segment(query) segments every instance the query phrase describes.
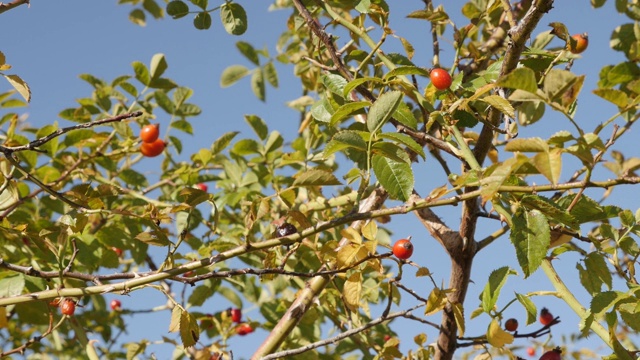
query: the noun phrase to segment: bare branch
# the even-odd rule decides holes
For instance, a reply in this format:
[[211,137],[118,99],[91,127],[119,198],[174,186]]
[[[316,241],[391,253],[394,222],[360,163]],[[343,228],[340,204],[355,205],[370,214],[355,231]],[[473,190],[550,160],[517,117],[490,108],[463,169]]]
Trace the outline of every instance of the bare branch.
[[425,305],[426,304],[421,304],[406,310],[393,313],[385,317],[381,317],[359,327],[342,333],[336,336],[319,341],[313,343],[296,349],[288,350],[275,353],[259,358],[265,360],[273,360],[303,353],[314,349],[334,343],[366,330],[374,326],[398,317],[404,317],[413,311]]
[[0,14],[15,8],[21,5],[25,4],[30,5],[30,0],[14,0],[14,1],[7,3],[1,3],[0,1]]

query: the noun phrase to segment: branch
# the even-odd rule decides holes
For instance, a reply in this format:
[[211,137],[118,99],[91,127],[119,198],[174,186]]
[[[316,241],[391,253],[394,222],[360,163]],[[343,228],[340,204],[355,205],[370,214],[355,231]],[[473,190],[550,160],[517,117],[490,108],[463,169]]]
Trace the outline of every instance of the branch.
[[90,128],[92,127],[109,123],[122,121],[130,118],[142,116],[143,112],[141,111],[135,111],[137,112],[123,114],[109,118],[97,120],[77,125],[59,129],[48,135],[30,142],[29,144],[12,147],[7,147],[0,145],[0,152],[4,153],[7,157],[14,152],[29,150],[37,151],[37,147],[41,146],[54,138],[73,130]]
[[1,14],[12,9],[24,4],[28,4],[30,7],[30,0],[15,0],[13,1],[5,4],[0,2],[0,14]]
[[53,323],[54,318],[53,313],[50,309],[49,312],[49,324],[47,330],[39,336],[35,336],[29,340],[24,344],[14,349],[10,350],[6,352],[0,352],[0,358],[13,354],[18,353],[23,354],[26,349],[30,346],[37,342],[39,342],[53,331],[54,328]]
[[424,304],[420,304],[406,310],[390,314],[385,317],[380,317],[364,325],[342,333],[336,336],[318,341],[302,347],[295,349],[278,352],[259,358],[263,360],[273,360],[299,354],[324,346],[334,343],[366,330],[374,326],[398,317],[405,317],[415,310],[426,305]]
[[[516,332],[513,335],[514,338],[537,338],[545,335],[550,333],[550,328],[560,322],[559,316],[556,316],[550,323],[535,331],[529,333],[525,333],[521,334]],[[486,335],[475,337],[459,337],[458,340],[469,341],[464,343],[458,343],[457,348],[473,346],[477,345],[488,344],[488,340]]]

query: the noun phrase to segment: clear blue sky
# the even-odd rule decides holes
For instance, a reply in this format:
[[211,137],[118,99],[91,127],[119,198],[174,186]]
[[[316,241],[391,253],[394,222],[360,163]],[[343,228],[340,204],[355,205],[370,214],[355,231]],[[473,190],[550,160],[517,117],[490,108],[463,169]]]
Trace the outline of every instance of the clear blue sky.
[[[300,95],[300,88],[289,67],[279,66],[280,89],[267,88],[267,103],[259,102],[250,91],[248,78],[227,89],[220,89],[219,78],[222,70],[232,64],[251,65],[240,56],[234,45],[237,40],[249,41],[257,48],[267,47],[273,57],[276,53],[274,42],[282,30],[289,11],[267,12],[269,2],[240,1],[248,11],[249,28],[245,36],[233,37],[225,33],[215,12],[211,31],[197,31],[192,25],[190,16],[179,20],[149,20],[145,28],[128,22],[128,6],[117,6],[115,1],[49,0],[33,0],[30,8],[22,6],[0,16],[0,30],[3,34],[0,48],[13,68],[8,73],[18,74],[29,83],[34,96],[27,110],[30,123],[39,126],[56,121],[63,127],[71,124],[56,117],[62,109],[75,106],[75,99],[89,96],[91,88],[77,76],[86,72],[108,81],[120,75],[132,74],[131,62],[138,61],[148,64],[153,54],[164,53],[170,66],[165,76],[196,90],[192,101],[203,109],[202,115],[193,119],[195,137],[181,136],[185,147],[182,160],[201,147],[206,147],[224,132],[238,130],[245,136],[254,136],[242,118],[244,114],[256,114],[264,118],[272,130],[278,130],[289,140],[293,139],[300,116],[284,104]],[[623,57],[609,49],[609,37],[614,28],[627,20],[615,12],[612,0],[601,10],[593,10],[587,0],[556,1],[555,8],[543,20],[535,34],[548,30],[547,24],[554,21],[564,22],[572,33],[589,32],[590,47],[572,68],[575,73],[587,75],[576,118],[588,130],[615,113],[614,107],[590,93],[598,79],[598,72],[602,66],[619,62]],[[421,226],[412,214],[395,217],[390,227],[398,237],[413,235],[416,246],[415,261],[430,268],[438,281],[448,282],[448,261],[438,245]],[[403,18],[407,14],[422,7],[422,0],[392,2],[392,28],[400,35],[408,38],[416,48],[416,64],[430,66],[431,48],[427,22]],[[476,258],[466,309],[468,315],[478,304],[477,298],[491,270],[506,264],[519,270],[509,238],[503,237]],[[170,313],[142,315],[130,321],[130,331],[122,341],[156,340],[167,335]],[[538,307],[547,306],[562,316],[562,324],[554,329],[555,340],[560,341],[559,334],[577,330],[579,318],[558,299],[537,296],[534,300]],[[498,306],[505,305],[513,291],[553,290],[540,270],[528,279],[513,276],[509,279]],[[520,129],[520,137],[547,136],[568,126],[567,121],[547,108],[545,118],[533,127]],[[425,331],[429,336],[429,343],[435,340],[436,333],[407,321],[396,321],[391,326],[400,335],[403,352],[413,347],[413,335]],[[263,330],[244,338],[236,337],[229,342],[237,358],[248,357],[267,334]],[[163,297],[150,290],[143,290],[123,299],[123,305],[133,309],[164,304]],[[436,175],[420,165],[415,172],[420,193],[445,183],[438,169]],[[586,294],[577,281],[575,262],[579,260],[575,255],[569,255],[554,263],[574,282],[571,287],[580,297]],[[434,1],[443,4],[460,27],[464,25],[458,7],[462,2]],[[454,229],[459,218],[460,208],[436,210]],[[231,306],[223,299],[217,298],[206,303],[200,311],[215,312]],[[468,335],[478,335],[486,330],[488,316],[468,324]],[[627,152],[627,156],[638,156],[638,147],[627,138],[613,147]],[[450,42],[442,41],[442,66],[450,66],[453,54]],[[635,205],[618,190],[611,199],[633,210]],[[146,159],[138,169],[152,174],[159,160]],[[153,346],[149,348],[161,359],[170,358],[167,346]],[[592,335],[589,341],[580,344],[602,350],[598,338]],[[383,50],[400,51],[397,40],[388,40]],[[482,221],[478,237],[496,230]],[[513,305],[509,315],[524,319],[524,311]],[[418,292],[424,284],[424,279],[407,280]],[[259,318],[257,308],[247,312],[248,317]],[[605,179],[613,175],[600,171],[596,178]],[[563,179],[569,178],[570,169],[565,168]],[[428,159],[429,167],[435,164],[434,159]],[[517,344],[527,345],[526,341],[518,339]],[[6,83],[0,90],[10,88]],[[158,122],[169,121],[160,117]]]

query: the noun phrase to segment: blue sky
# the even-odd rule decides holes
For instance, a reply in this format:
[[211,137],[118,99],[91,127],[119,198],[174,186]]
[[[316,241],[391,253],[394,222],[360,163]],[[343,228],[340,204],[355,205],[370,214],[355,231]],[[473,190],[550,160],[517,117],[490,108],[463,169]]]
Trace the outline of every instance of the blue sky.
[[[153,54],[164,53],[170,67],[164,75],[195,91],[192,101],[203,109],[202,115],[191,120],[196,134],[192,137],[181,135],[185,148],[181,161],[201,147],[208,147],[212,141],[227,131],[241,131],[243,136],[254,136],[242,117],[246,114],[257,114],[267,121],[271,130],[278,130],[291,141],[297,129],[299,115],[284,104],[300,96],[300,88],[289,67],[279,65],[280,88],[267,88],[267,103],[261,103],[251,94],[248,78],[229,88],[221,89],[218,83],[222,70],[232,64],[252,65],[237,52],[234,43],[239,40],[248,41],[258,48],[267,47],[272,56],[276,56],[275,41],[283,29],[290,10],[267,12],[269,2],[240,1],[248,11],[249,29],[243,36],[233,37],[225,33],[214,12],[212,29],[198,32],[192,25],[190,16],[177,20],[149,20],[146,27],[138,27],[127,20],[129,7],[116,5],[116,1],[33,1],[31,7],[23,6],[1,15],[0,30],[3,36],[0,48],[13,68],[8,73],[18,74],[29,83],[33,94],[32,102],[27,109],[30,123],[38,127],[56,121],[62,126],[72,125],[56,116],[62,109],[76,106],[75,99],[90,96],[90,86],[78,78],[78,74],[89,73],[108,81],[120,75],[132,74],[131,62],[138,61],[148,64]],[[598,72],[603,65],[619,63],[624,58],[609,48],[609,38],[614,28],[627,20],[616,12],[611,1],[602,9],[593,10],[587,0],[556,1],[555,8],[542,21],[535,34],[548,30],[547,24],[556,21],[565,23],[571,33],[589,32],[590,48],[574,63],[573,72],[587,76],[575,118],[587,131],[611,116],[617,109],[590,93],[598,80]],[[413,236],[416,247],[415,261],[430,268],[437,281],[448,281],[448,262],[446,256],[412,214],[395,217],[390,227],[398,237]],[[391,27],[400,35],[409,39],[416,48],[415,63],[428,67],[432,56],[428,23],[403,17],[407,14],[422,7],[422,1],[390,1],[392,13]],[[514,252],[505,236],[496,242],[476,258],[466,309],[467,314],[477,306],[477,297],[492,269],[505,265],[518,269]],[[167,334],[170,313],[142,315],[131,321],[130,331],[122,341],[156,340]],[[549,297],[534,297],[537,307],[547,306],[562,316],[562,324],[554,329],[554,341],[559,341],[559,335],[576,330],[579,319],[559,300]],[[513,291],[553,290],[540,270],[530,278],[510,277],[500,305],[505,305]],[[547,136],[568,127],[567,121],[547,108],[545,118],[534,126],[520,129],[520,137]],[[413,347],[412,337],[419,332],[426,331],[432,343],[436,333],[407,321],[395,321],[391,327],[401,336],[403,352]],[[435,178],[429,171],[434,159],[427,159],[428,166],[419,166],[416,171],[418,188],[425,194],[432,188],[445,183],[438,169]],[[248,337],[231,339],[230,344],[237,358],[247,357],[267,333],[260,331]],[[143,290],[123,299],[123,305],[133,308],[163,304],[163,298],[151,290]],[[554,263],[572,280],[571,289],[584,298],[585,292],[577,281],[576,255],[568,255]],[[449,30],[441,43],[443,67],[451,66],[453,52]],[[434,1],[443,4],[460,27],[466,24],[458,9],[463,1]],[[638,146],[628,136],[613,147],[629,156],[638,156]],[[451,226],[459,221],[459,208],[436,210]],[[485,330],[489,319],[485,317],[468,324],[469,335],[478,335]],[[611,199],[634,211],[636,205],[619,189]],[[216,312],[229,306],[223,298],[205,303],[206,312]],[[145,159],[137,170],[153,175],[159,160]],[[495,230],[495,224],[480,221],[479,238]],[[156,346],[150,348],[160,359],[168,358],[166,347]],[[400,52],[399,43],[389,39],[382,50]],[[525,314],[518,306],[512,306],[509,315],[523,319]],[[585,346],[602,350],[594,336]],[[424,279],[411,279],[409,283],[419,290]],[[614,176],[600,170],[596,177],[601,180]],[[258,310],[248,310],[248,316],[258,318]],[[568,178],[571,169],[567,167],[562,178]],[[602,193],[592,192],[597,200]],[[169,120],[158,117],[160,124]],[[10,88],[5,83],[0,91]]]

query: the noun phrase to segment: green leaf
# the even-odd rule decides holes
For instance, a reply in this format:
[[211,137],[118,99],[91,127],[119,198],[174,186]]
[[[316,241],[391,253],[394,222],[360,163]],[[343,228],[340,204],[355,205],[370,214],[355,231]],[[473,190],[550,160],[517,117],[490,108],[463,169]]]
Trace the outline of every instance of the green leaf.
[[30,102],[31,98],[31,91],[27,83],[23,80],[17,75],[6,75],[2,74],[7,80],[18,92],[25,100],[25,101]]
[[372,159],[372,166],[375,174],[378,180],[383,187],[389,194],[391,198],[403,201],[407,201],[413,189],[414,183],[414,178],[411,166],[404,162],[399,162],[376,154]]
[[418,75],[426,77],[429,77],[429,71],[426,69],[414,66],[399,66],[389,72],[383,76],[383,80],[386,81],[395,77],[409,75]]
[[[617,217],[621,209],[615,206],[602,206],[592,199],[583,194],[573,206],[571,211],[571,215],[576,218],[580,224],[588,222],[604,220],[610,218]],[[572,194],[561,198],[556,202],[561,208],[566,209],[571,204],[576,195]]]
[[176,107],[180,107],[188,99],[192,96],[193,92],[193,90],[189,88],[183,87],[177,87],[173,93],[173,101]]
[[4,275],[7,276],[0,279],[0,298],[10,297],[22,294],[25,286],[25,278],[23,274],[19,274],[12,276],[8,276]]
[[312,169],[303,172],[296,175],[292,186],[314,186],[337,185],[341,185],[341,182],[336,178],[334,174],[328,171],[317,169]]
[[338,133],[329,141],[325,147],[324,152],[324,157],[326,158],[335,152],[340,151],[346,149],[355,149],[363,152],[367,152],[367,144],[360,135],[356,132],[346,130]]
[[225,29],[229,34],[234,35],[242,35],[247,29],[247,18],[246,13],[243,7],[236,3],[225,3],[220,10],[220,15],[222,23]]
[[382,139],[383,138],[389,139],[404,145],[414,152],[421,156],[424,159],[426,159],[426,156],[422,147],[411,137],[405,134],[392,132],[386,132],[388,133],[383,133],[379,135]]
[[150,65],[150,75],[152,80],[159,79],[168,67],[164,54],[156,54],[152,57]]
[[502,77],[497,81],[497,85],[503,87],[522,90],[531,93],[536,93],[538,89],[535,74],[533,70],[529,68],[525,67],[519,67]]
[[195,288],[191,294],[188,299],[188,304],[192,306],[203,306],[204,302],[214,295],[221,283],[220,279],[207,279],[201,283]]
[[539,210],[532,210],[513,216],[513,228],[511,229],[510,238],[515,247],[518,261],[526,278],[535,272],[542,262],[550,243],[550,229],[546,218]]
[[220,81],[220,86],[224,88],[224,87],[228,87],[249,74],[249,69],[244,66],[240,65],[233,65],[226,68],[222,73]]
[[228,132],[219,137],[212,145],[212,154],[215,155],[219,153],[227,147],[233,139],[239,132],[235,131],[233,132]]
[[537,318],[537,309],[535,305],[532,300],[528,297],[524,295],[517,293],[516,292],[516,297],[523,307],[524,307],[527,312],[527,320],[526,325],[529,325],[536,322]]
[[602,291],[602,285],[606,284],[610,291],[611,290],[612,284],[612,277],[603,255],[596,252],[592,252],[587,255],[585,259],[585,264],[586,268],[583,268],[581,264],[577,262],[576,267],[579,272],[580,281],[584,288],[593,296],[594,296]]
[[330,121],[332,116],[335,112],[330,102],[324,97],[314,103],[311,108],[311,114],[315,120],[327,123],[331,122]]
[[159,90],[154,92],[154,96],[156,100],[156,102],[163,110],[169,114],[173,114],[175,113],[175,109],[174,104],[171,100],[167,95],[165,91]]
[[482,307],[485,312],[489,314],[493,311],[499,297],[502,288],[506,282],[508,275],[516,275],[515,271],[506,266],[495,270],[490,274],[489,279],[482,293]]
[[155,0],[144,0],[142,5],[144,9],[148,11],[155,19],[159,19],[163,17],[164,15],[163,9],[157,4]]
[[251,62],[259,67],[260,63],[258,53],[255,49],[250,43],[243,41],[237,41],[236,44],[237,49]]
[[326,87],[333,93],[343,98],[344,89],[348,82],[342,76],[335,74],[326,74],[321,77],[321,80],[325,87]]
[[372,155],[380,155],[399,162],[403,162],[407,164],[411,164],[411,160],[406,152],[399,146],[393,143],[387,142],[376,142],[372,147]]
[[140,9],[135,9],[130,12],[129,16],[129,20],[135,24],[141,26],[146,26],[146,16],[144,12]]
[[353,116],[357,114],[364,114],[365,112],[363,109],[372,104],[368,101],[361,101],[357,102],[349,102],[344,104],[339,107],[331,117],[330,124],[331,126],[335,126],[344,120]]
[[393,116],[397,121],[406,126],[412,129],[417,129],[417,120],[408,105],[404,102],[400,102]]
[[187,15],[189,11],[188,5],[182,1],[180,0],[172,0],[167,4],[166,8],[167,14],[173,18],[174,19],[178,19],[183,17]]
[[257,115],[245,115],[244,118],[261,140],[265,140],[268,134],[268,128],[266,122]]
[[193,23],[195,28],[199,30],[205,30],[210,28],[212,21],[210,14],[207,12],[199,12],[194,18],[194,19]]
[[357,87],[364,84],[368,82],[371,82],[379,84],[383,84],[384,82],[382,79],[374,77],[367,77],[363,78],[357,78],[351,81],[346,85],[345,85],[342,96],[344,98],[348,98],[348,94]]
[[550,220],[567,226],[574,229],[579,229],[579,224],[576,218],[571,214],[567,212],[556,204],[556,203],[545,197],[538,195],[524,195],[520,201],[523,206],[530,210],[535,209],[541,211]]
[[622,300],[629,298],[629,295],[618,291],[605,291],[607,292],[602,292],[595,295],[591,302],[590,310],[597,319],[604,314],[604,312],[613,307]]
[[131,169],[124,169],[120,172],[119,176],[124,182],[131,185],[135,185],[141,187],[148,185],[146,177],[142,174]]
[[149,72],[146,66],[142,63],[138,61],[134,61],[132,64],[134,70],[135,76],[135,78],[143,84],[145,85],[149,85],[151,81],[151,77]]
[[380,130],[385,123],[389,120],[402,101],[403,97],[403,93],[399,91],[390,91],[381,95],[373,104],[370,109],[367,120],[367,127],[370,133],[374,133]]
[[481,197],[483,202],[485,202],[492,199],[499,189],[509,177],[523,165],[529,161],[524,155],[519,154],[519,155],[496,164],[490,167],[483,176],[480,181],[482,186],[481,189]]
[[273,61],[268,61],[263,68],[265,78],[266,78],[270,85],[274,87],[274,88],[278,88],[279,85],[278,74],[274,64]]
[[251,87],[254,94],[258,99],[264,102],[265,100],[265,86],[263,74],[262,70],[258,68],[254,70],[251,79]]

